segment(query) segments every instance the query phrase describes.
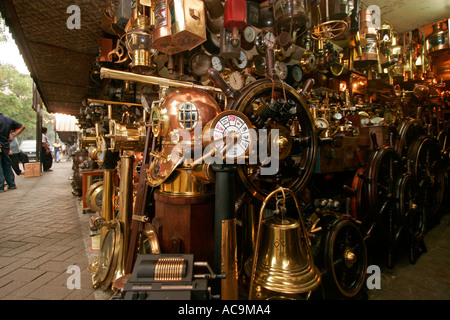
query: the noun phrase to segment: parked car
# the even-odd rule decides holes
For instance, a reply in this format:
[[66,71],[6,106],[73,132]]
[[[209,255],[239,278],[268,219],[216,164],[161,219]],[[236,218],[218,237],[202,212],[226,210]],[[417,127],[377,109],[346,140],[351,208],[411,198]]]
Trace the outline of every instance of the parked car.
[[19,147],[20,150],[27,155],[30,161],[35,161],[36,159],[36,140],[25,140],[23,141],[22,141]]

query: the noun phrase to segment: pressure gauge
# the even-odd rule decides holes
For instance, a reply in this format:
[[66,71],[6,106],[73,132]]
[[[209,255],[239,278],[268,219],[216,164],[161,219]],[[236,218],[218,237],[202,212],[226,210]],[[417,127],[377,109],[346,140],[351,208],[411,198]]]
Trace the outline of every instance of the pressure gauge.
[[233,89],[238,90],[242,89],[244,85],[245,84],[244,79],[241,73],[237,71],[234,71],[229,74],[228,81],[229,84]]
[[276,61],[274,65],[274,67],[275,71],[279,78],[279,79],[283,81],[286,80],[286,79],[288,75],[288,69],[287,65],[283,62],[279,61]]
[[216,55],[211,57],[211,61],[212,67],[220,73],[222,73],[224,69],[225,63],[223,59],[219,56]]
[[243,113],[233,110],[226,110],[215,117],[211,124],[212,136],[215,146],[219,153],[223,153],[228,158],[235,159],[239,157],[245,156],[250,148],[252,141],[250,130],[252,126],[251,123]]
[[256,32],[254,28],[250,26],[248,26],[244,29],[243,34],[243,35],[245,42],[249,43],[249,44],[254,42],[256,37]]
[[239,58],[233,58],[232,61],[234,66],[241,70],[247,67],[248,62],[248,58],[244,50],[240,50],[240,53]]
[[337,112],[333,115],[333,116],[335,120],[341,120],[343,116],[342,115],[341,113]]
[[206,75],[208,70],[211,66],[212,64],[210,56],[202,52],[200,52],[193,55],[190,60],[190,67],[193,74],[197,76],[204,76]]
[[256,37],[255,42],[256,47],[259,53],[264,55],[268,47],[269,48],[274,48],[276,41],[276,39],[274,35],[271,31],[266,30],[259,32]]
[[252,62],[251,71],[257,75],[261,76],[265,74],[266,72],[266,65],[265,58],[261,56],[256,56],[253,60]]
[[315,119],[315,126],[319,129],[327,129],[329,128],[329,124],[327,120],[324,118],[323,118],[320,117]]
[[256,78],[253,76],[250,75],[246,77],[245,81],[245,85],[249,85],[248,84],[253,82],[256,81]]
[[288,78],[289,82],[294,83],[299,83],[302,81],[303,77],[303,72],[302,68],[298,65],[288,66]]

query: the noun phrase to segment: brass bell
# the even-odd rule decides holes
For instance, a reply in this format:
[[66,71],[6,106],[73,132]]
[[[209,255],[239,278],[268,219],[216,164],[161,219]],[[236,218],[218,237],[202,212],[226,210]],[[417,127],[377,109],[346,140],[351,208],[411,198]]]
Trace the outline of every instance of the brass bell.
[[[294,194],[288,189],[280,188],[270,194],[265,200],[260,212],[260,224],[258,228],[255,251],[253,261],[252,275],[250,285],[250,299],[252,295],[253,283],[266,289],[276,292],[287,294],[299,294],[313,291],[320,284],[320,273],[318,269],[314,264],[309,242],[298,204]],[[281,191],[286,192],[291,192],[296,204],[299,215],[299,221],[289,217],[285,217],[282,209],[281,211],[281,217],[276,215],[265,219],[261,221],[262,213],[269,197],[274,194]]]

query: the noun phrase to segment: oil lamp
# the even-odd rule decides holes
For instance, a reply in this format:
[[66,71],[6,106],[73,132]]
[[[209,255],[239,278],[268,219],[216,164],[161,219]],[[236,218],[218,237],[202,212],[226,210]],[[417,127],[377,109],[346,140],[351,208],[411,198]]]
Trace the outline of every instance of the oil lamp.
[[145,73],[153,71],[154,68],[151,57],[156,52],[152,45],[152,34],[150,28],[151,22],[149,17],[143,14],[139,15],[135,12],[131,30],[126,33],[126,45],[130,56],[132,60],[132,71],[139,73]]

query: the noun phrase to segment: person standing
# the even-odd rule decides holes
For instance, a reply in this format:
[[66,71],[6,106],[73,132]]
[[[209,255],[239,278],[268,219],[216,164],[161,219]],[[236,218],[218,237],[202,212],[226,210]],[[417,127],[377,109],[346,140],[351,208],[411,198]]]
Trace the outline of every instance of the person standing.
[[53,150],[55,157],[55,162],[58,163],[60,161],[59,156],[61,152],[62,148],[62,146],[59,141],[58,138],[53,145]]
[[5,192],[5,180],[8,187],[8,189],[16,189],[15,179],[13,171],[11,165],[11,160],[9,156],[10,150],[10,141],[12,140],[25,129],[25,126],[13,119],[3,115],[4,114],[0,113],[0,192]]
[[16,174],[16,175],[20,175],[22,172],[20,169],[19,163],[20,163],[24,164],[29,162],[29,159],[27,155],[20,150],[19,145],[19,144],[16,137],[14,137],[10,142],[10,150],[9,155],[11,160],[11,164],[12,168]]
[[43,170],[44,172],[53,171],[51,170],[53,159],[51,151],[51,145],[47,137],[47,129],[46,127],[42,127],[42,140],[41,157],[41,161],[43,166]]

